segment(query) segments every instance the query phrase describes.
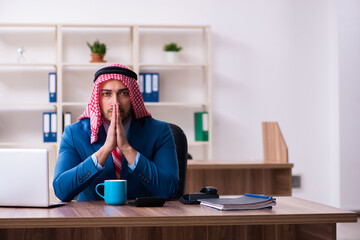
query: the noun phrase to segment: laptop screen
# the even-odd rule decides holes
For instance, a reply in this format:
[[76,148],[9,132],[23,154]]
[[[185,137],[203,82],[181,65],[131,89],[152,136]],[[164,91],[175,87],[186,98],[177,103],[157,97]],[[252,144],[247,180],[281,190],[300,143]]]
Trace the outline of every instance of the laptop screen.
[[0,206],[20,206],[43,207],[49,206],[49,180],[48,157],[48,149],[0,149]]

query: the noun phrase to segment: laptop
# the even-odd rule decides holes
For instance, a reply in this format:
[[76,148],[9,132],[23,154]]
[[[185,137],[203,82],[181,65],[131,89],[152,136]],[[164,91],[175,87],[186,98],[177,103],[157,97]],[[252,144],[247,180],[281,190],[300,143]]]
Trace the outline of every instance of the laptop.
[[49,172],[48,149],[0,149],[0,206],[32,207],[51,207],[55,206],[62,205],[65,203],[50,203],[49,190]]

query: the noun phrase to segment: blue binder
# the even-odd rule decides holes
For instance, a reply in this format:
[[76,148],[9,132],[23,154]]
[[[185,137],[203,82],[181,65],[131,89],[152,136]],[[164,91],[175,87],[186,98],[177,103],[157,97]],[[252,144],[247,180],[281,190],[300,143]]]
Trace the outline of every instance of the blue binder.
[[144,76],[145,76],[144,87],[144,102],[151,102],[152,88],[152,74],[150,73],[145,73]]
[[56,76],[56,72],[49,72],[48,81],[49,98],[49,102],[56,102],[56,91],[57,93],[56,84],[56,80],[57,82]]
[[50,131],[51,135],[50,133],[50,138],[51,142],[56,142],[57,140],[57,114],[56,112],[52,112],[51,115]]
[[138,82],[140,90],[141,93],[144,101],[145,101],[144,94],[145,96],[144,89],[144,83],[145,85],[144,78],[144,73],[139,73],[139,80]]
[[46,142],[56,142],[57,140],[57,116],[56,112],[44,112],[43,115],[43,141]]
[[159,102],[159,73],[152,73],[152,88],[151,97],[150,101],[153,102]]
[[50,142],[50,113],[44,112],[43,115],[43,141],[46,142]]
[[159,73],[140,73],[139,76],[139,86],[143,96],[144,102],[159,102]]
[[65,112],[63,115],[63,129],[64,131],[65,127],[71,124],[71,114],[72,116],[71,112]]

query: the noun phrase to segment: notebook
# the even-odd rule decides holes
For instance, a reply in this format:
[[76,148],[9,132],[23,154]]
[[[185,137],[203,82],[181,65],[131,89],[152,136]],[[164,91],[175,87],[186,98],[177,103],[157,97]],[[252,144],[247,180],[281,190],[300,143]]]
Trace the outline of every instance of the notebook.
[[[248,196],[244,195],[239,197],[233,198],[217,198],[203,199],[197,200],[201,202],[200,204],[206,206],[214,208],[220,210],[247,210],[258,209],[271,208],[276,205],[276,198],[258,195],[255,195],[258,197]],[[255,194],[250,194],[253,195]]]
[[48,149],[0,149],[0,206],[32,207],[50,207],[64,204],[62,203],[50,203],[49,190],[49,176]]

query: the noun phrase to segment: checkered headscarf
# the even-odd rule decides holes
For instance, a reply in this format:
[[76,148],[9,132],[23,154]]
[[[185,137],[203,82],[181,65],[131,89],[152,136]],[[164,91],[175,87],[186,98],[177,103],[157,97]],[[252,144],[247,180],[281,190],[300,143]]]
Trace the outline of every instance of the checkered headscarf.
[[[131,105],[136,119],[148,116],[151,117],[151,115],[145,107],[141,92],[138,84],[135,78],[130,77],[123,74],[115,73],[107,73],[102,74],[95,79],[95,81],[92,93],[91,98],[84,112],[78,119],[78,121],[85,118],[90,118],[91,138],[91,144],[97,141],[98,137],[99,126],[103,123],[100,107],[99,100],[100,89],[99,87],[101,83],[110,80],[118,80],[122,82],[129,90]],[[117,67],[121,68],[130,69],[123,65],[117,64],[111,64],[106,67]]]

